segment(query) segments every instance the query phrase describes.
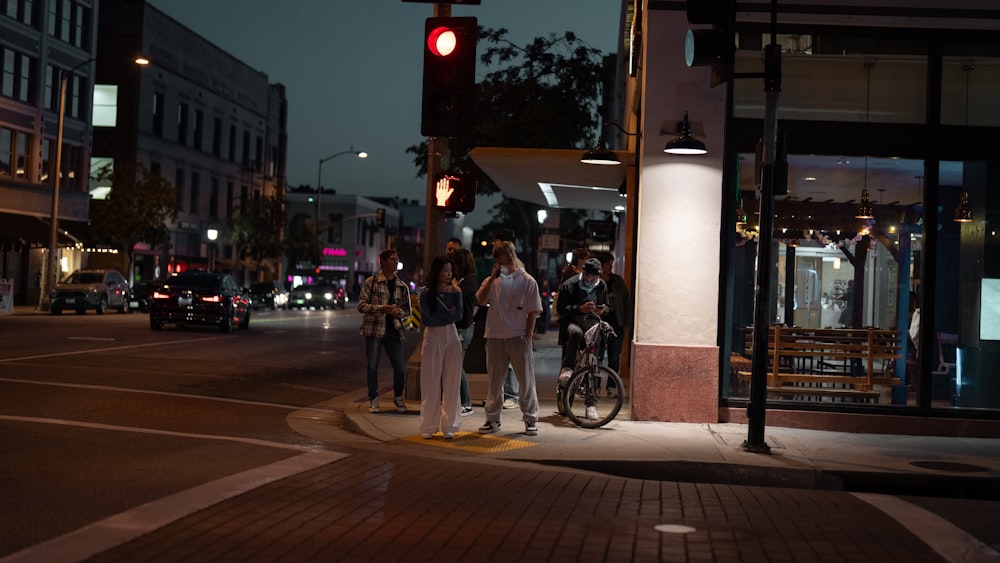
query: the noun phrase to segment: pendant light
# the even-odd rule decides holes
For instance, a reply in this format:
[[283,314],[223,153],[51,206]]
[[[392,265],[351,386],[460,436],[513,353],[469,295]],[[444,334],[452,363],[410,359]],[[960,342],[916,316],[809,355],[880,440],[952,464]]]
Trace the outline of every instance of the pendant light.
[[585,152],[581,158],[581,162],[586,164],[601,165],[620,165],[621,161],[613,151],[609,150],[605,138],[602,134],[595,149],[590,151]]
[[953,221],[960,223],[968,223],[973,222],[973,214],[972,210],[969,206],[969,197],[968,192],[963,191],[960,197],[959,206],[954,210]]
[[[861,201],[856,211],[855,218],[862,219],[874,219],[874,215],[873,208],[869,199],[869,192],[867,184],[868,160],[867,154],[865,157],[864,180],[862,191]],[[870,76],[874,63],[867,60],[864,64],[867,72],[866,85],[866,118],[865,123],[869,123],[870,107]]]
[[688,112],[685,111],[679,130],[680,135],[667,143],[664,149],[665,153],[681,155],[702,155],[708,152],[705,144],[693,137],[689,121]]
[[[967,191],[963,191],[960,196],[959,204],[954,211],[953,216],[954,222],[963,223],[968,223],[973,222],[973,214],[972,210],[969,206],[969,195]],[[968,125],[969,99],[969,80],[972,70],[976,69],[973,61],[967,61],[963,64],[962,69],[966,74],[966,89],[965,112],[965,125]]]

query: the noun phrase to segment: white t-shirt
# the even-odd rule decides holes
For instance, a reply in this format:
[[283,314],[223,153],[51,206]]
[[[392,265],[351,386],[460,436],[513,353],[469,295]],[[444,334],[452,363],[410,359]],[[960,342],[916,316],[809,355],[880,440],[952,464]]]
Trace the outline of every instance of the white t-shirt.
[[532,313],[538,314],[543,310],[537,284],[534,278],[520,268],[509,274],[501,274],[499,278],[488,278],[482,283],[489,286],[487,301],[489,306],[484,333],[484,338],[513,338],[526,335],[527,323],[527,316]]

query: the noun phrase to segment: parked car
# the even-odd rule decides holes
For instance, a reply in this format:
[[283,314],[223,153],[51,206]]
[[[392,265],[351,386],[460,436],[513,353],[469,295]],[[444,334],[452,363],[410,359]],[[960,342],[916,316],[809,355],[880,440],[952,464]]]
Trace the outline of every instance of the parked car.
[[258,282],[251,285],[250,292],[253,308],[266,307],[273,310],[280,308],[286,308],[288,304],[289,292],[285,290],[279,282],[275,281],[270,281],[266,282]]
[[148,313],[153,292],[162,287],[163,280],[156,279],[154,280],[142,281],[136,284],[131,291],[131,309],[138,310],[144,313]]
[[153,292],[150,308],[150,328],[159,331],[165,323],[173,323],[178,326],[193,324],[217,325],[222,333],[230,333],[235,326],[242,330],[248,329],[251,315],[251,301],[248,290],[239,286],[230,275],[224,273],[197,271],[189,271],[176,274],[165,280],[161,288]]
[[120,313],[130,313],[129,284],[120,273],[114,270],[78,270],[59,283],[50,293],[50,314],[59,315],[65,309],[75,310],[77,314],[85,314],[87,309],[94,309],[97,314],[103,314],[109,307],[117,309]]
[[[307,284],[294,288],[289,296],[288,307],[303,309],[314,308],[318,310],[332,308],[338,305],[338,294],[343,295],[343,288],[336,284],[321,283],[317,284]],[[344,305],[340,305],[342,309]]]

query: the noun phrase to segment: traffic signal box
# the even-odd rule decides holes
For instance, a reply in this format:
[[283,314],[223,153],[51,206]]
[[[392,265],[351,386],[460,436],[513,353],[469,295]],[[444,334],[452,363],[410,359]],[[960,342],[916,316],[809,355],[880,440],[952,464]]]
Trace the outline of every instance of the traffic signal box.
[[468,213],[475,209],[476,184],[473,178],[455,169],[437,173],[434,178],[435,188],[435,207],[443,211],[453,213],[457,212]]
[[424,59],[421,134],[430,137],[451,137],[470,133],[472,129],[475,93],[476,45],[478,34],[478,26],[476,17],[433,17],[426,19],[423,50]]
[[692,24],[711,24],[712,28],[688,29],[685,41],[685,61],[688,67],[709,66],[712,72],[711,83],[712,88],[731,80],[731,67],[735,50],[734,21],[734,0],[686,0],[687,20]]

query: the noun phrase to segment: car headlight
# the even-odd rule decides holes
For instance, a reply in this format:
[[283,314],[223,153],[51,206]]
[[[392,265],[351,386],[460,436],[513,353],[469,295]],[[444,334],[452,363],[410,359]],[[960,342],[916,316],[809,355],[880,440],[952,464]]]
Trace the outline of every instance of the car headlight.
[[306,292],[304,295],[305,299],[310,300],[312,299],[312,295],[311,292]]
[[324,299],[328,301],[332,300],[333,298],[333,294],[329,292],[328,292],[324,294]]

